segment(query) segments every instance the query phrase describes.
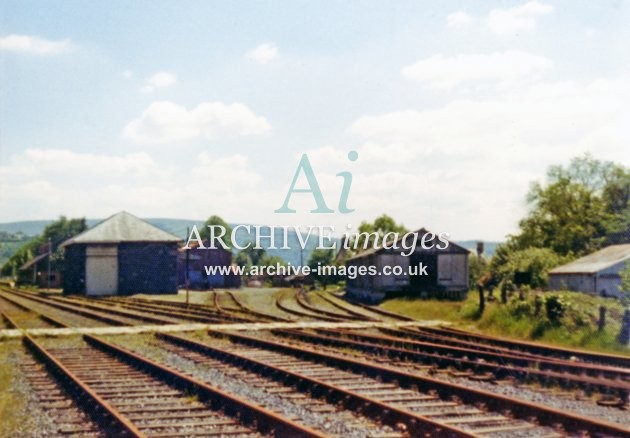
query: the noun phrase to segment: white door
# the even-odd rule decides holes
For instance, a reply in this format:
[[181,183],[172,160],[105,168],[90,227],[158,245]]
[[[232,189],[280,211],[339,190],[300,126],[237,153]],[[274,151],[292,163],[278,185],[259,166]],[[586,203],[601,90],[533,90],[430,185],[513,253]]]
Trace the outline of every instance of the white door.
[[114,295],[117,293],[118,281],[118,268],[117,245],[93,245],[86,248],[86,294],[93,296]]

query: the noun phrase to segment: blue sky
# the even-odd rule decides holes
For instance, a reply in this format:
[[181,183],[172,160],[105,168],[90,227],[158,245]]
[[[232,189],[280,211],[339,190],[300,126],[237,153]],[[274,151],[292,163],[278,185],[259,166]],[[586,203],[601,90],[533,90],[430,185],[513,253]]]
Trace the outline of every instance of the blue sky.
[[[153,2],[4,2],[0,6],[0,221],[52,218],[58,215],[105,217],[123,209],[144,217],[202,218],[217,213],[230,222],[335,225],[340,229],[386,212],[410,228],[427,227],[459,238],[501,239],[516,229],[518,219],[526,212],[525,197],[530,181],[543,179],[547,167],[584,153],[630,165],[628,101],[630,95],[629,6],[628,2],[525,1],[477,2],[298,2]],[[354,178],[348,202],[354,214],[309,215],[313,202],[307,195],[294,198],[295,216],[273,213],[281,205],[302,153],[308,153],[328,204],[335,209],[341,188],[340,171],[352,171]],[[348,151],[357,150],[360,158],[353,164],[346,159]]]

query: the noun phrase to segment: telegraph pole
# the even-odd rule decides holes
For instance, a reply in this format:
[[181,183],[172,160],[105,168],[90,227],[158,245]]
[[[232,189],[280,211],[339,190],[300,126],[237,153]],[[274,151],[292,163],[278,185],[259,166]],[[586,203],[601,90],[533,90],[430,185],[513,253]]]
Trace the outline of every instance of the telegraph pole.
[[[186,302],[187,308],[189,305],[189,282],[190,284],[189,275],[189,253],[190,249],[188,248],[184,251],[186,251],[185,266],[185,272],[186,294]],[[190,227],[187,227],[187,232],[186,239],[188,239],[190,231]]]
[[50,293],[50,286],[51,266],[51,260],[52,252],[51,239],[49,236],[48,240],[48,244],[47,271],[47,292]]

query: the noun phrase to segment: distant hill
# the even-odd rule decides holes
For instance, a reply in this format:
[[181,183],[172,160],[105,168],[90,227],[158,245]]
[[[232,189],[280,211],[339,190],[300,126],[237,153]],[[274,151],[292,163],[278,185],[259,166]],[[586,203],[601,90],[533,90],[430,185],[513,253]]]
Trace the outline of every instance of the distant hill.
[[[299,265],[302,258],[305,264],[317,245],[317,239],[313,235],[308,241],[306,247],[301,254],[297,233],[291,232],[288,236],[290,249],[283,250],[277,249],[267,249],[267,253],[272,256],[279,256],[294,265]],[[199,229],[203,226],[204,220],[157,218],[149,218],[145,220],[155,226],[184,239],[186,238],[186,230],[196,225]],[[30,236],[40,235],[46,226],[54,220],[40,220],[38,221],[27,221],[0,223],[0,230],[12,234],[20,232]],[[484,245],[484,253],[488,256],[494,255],[496,246],[500,242],[486,241]],[[476,251],[477,240],[457,241],[456,243],[472,251]],[[281,229],[276,229],[275,233],[276,247],[282,246],[283,233]],[[92,227],[103,219],[87,219],[88,227]],[[263,247],[268,248],[268,239],[262,239]],[[239,229],[239,241],[245,241],[243,234]],[[17,250],[17,246],[11,245],[11,249]],[[3,254],[7,258],[11,256],[7,254]],[[237,224],[229,224],[233,227]]]
[[[484,255],[491,257],[495,254],[497,245],[501,243],[496,241],[483,241],[484,245]],[[477,244],[478,240],[468,240],[464,241],[455,242],[460,245],[476,254]]]
[[[299,265],[302,259],[305,264],[318,243],[315,234],[308,239],[305,249],[301,252],[298,238],[296,232],[288,232],[289,249],[268,249],[270,239],[261,239],[262,245],[270,256],[278,256],[294,265]],[[187,229],[191,229],[195,225],[201,230],[205,221],[201,220],[157,218],[146,218],[145,220],[155,226],[179,237],[183,240],[187,238]],[[0,232],[14,234],[20,231],[29,236],[35,236],[41,234],[46,226],[54,220],[41,220],[39,221],[28,221],[0,223]],[[3,252],[0,262],[0,267],[12,255],[11,251],[15,252],[20,247],[12,243],[11,245],[0,245]],[[283,233],[282,229],[276,229],[274,234],[275,246],[279,248],[283,245]],[[245,230],[239,230],[237,234],[239,242],[243,245],[247,242]],[[86,219],[87,224],[90,228],[104,219]],[[233,227],[238,224],[229,224]]]

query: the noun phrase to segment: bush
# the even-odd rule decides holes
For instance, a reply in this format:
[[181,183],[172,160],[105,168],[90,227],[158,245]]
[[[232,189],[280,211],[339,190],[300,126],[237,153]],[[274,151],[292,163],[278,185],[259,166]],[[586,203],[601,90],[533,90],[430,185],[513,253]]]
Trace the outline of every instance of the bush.
[[551,250],[546,248],[528,248],[528,249],[509,252],[505,254],[505,258],[502,265],[498,267],[500,276],[505,280],[513,280],[516,272],[529,272],[531,275],[531,280],[527,286],[534,288],[540,288],[546,286],[547,282],[547,275],[549,270],[570,260],[570,258],[560,256]]
[[566,311],[567,307],[560,296],[556,295],[548,295],[545,300],[545,308],[547,317],[550,322],[554,323],[558,323],[564,315]]
[[518,318],[527,317],[533,314],[533,308],[530,302],[526,301],[516,301],[511,305],[510,312],[514,318]]

